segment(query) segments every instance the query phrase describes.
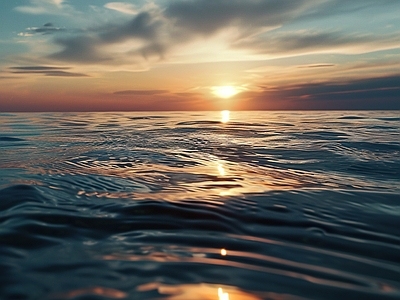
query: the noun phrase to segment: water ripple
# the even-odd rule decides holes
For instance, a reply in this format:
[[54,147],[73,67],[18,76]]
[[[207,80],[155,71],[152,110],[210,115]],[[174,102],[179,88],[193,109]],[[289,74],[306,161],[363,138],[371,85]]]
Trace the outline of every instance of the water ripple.
[[270,113],[265,112],[231,113],[231,121],[222,123],[217,113],[158,113],[2,114],[0,172],[0,299],[247,299],[400,299],[399,229],[400,126],[397,114],[388,112]]

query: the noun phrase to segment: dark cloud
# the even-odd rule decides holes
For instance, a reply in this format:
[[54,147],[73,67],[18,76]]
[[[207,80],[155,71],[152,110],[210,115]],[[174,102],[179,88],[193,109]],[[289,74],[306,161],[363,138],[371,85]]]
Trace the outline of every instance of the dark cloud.
[[282,25],[298,19],[312,19],[349,13],[373,7],[380,7],[394,5],[398,5],[398,0],[383,0],[378,2],[375,0],[329,0],[325,1],[311,0],[252,0],[248,1],[236,0],[186,0],[181,1],[174,1],[165,9],[165,16],[175,22],[175,24],[183,28],[187,28],[193,32],[198,32],[206,35],[211,34],[224,27],[231,26],[236,26],[240,29],[247,28],[257,29]]
[[55,39],[55,43],[59,45],[64,49],[59,52],[52,54],[50,58],[69,61],[92,63],[103,62],[111,62],[116,60],[114,54],[107,54],[104,50],[103,53],[101,47],[130,40],[141,40],[140,46],[133,49],[127,49],[125,55],[133,57],[138,56],[147,59],[150,57],[155,56],[162,58],[167,48],[161,41],[159,37],[161,35],[163,23],[155,15],[148,12],[143,12],[134,17],[130,22],[119,24],[110,24],[87,31],[87,35],[81,35]]
[[[302,96],[310,99],[314,99],[320,101],[334,100],[339,102],[342,101],[349,101],[357,99],[366,101],[368,99],[380,100],[389,99],[398,99],[398,104],[400,108],[400,75],[393,76],[378,78],[372,78],[345,82],[321,84],[309,84],[298,86],[297,90],[302,93]],[[375,105],[381,105],[378,100]]]
[[52,58],[64,61],[68,61],[86,63],[103,62],[112,59],[100,53],[98,49],[100,45],[100,41],[98,39],[88,36],[78,36],[74,37],[62,38],[55,39],[55,43],[63,47],[62,51],[50,55],[50,58]]
[[128,96],[140,95],[145,96],[150,96],[155,95],[166,94],[170,92],[167,90],[123,90],[125,91],[120,91],[114,92],[115,95]]
[[158,34],[160,31],[162,24],[156,17],[155,15],[152,15],[148,12],[143,12],[134,17],[132,20],[127,23],[119,25],[110,25],[103,29],[100,29],[99,39],[105,43],[112,43],[124,41],[128,39],[135,38],[146,40],[153,40],[159,38]]
[[262,49],[268,42],[268,47],[264,50],[269,53],[276,53],[306,51],[315,51],[325,49],[334,49],[340,46],[356,44],[360,42],[365,42],[366,38],[352,37],[347,35],[343,35],[336,32],[308,32],[306,33],[285,33],[273,36],[267,40],[257,40],[254,42],[261,42],[262,45],[253,45],[258,49]]
[[[400,109],[400,74],[397,75],[375,78],[337,82],[330,82],[311,84],[306,84],[286,86],[272,89],[268,89],[258,94],[253,93],[248,95],[249,101],[254,108],[261,109],[271,108],[272,105],[274,109],[355,109],[379,109],[383,110]],[[280,99],[272,104],[271,103],[269,99]]]
[[196,1],[185,1],[173,2],[165,11],[166,16],[174,21],[176,25],[195,33],[206,35],[210,35],[223,28],[229,26],[236,26],[242,29],[258,29],[264,27],[273,27],[281,24],[286,20],[291,19],[304,9],[305,5],[311,2],[310,0],[284,1],[273,0],[265,1],[221,0],[200,0]]
[[156,9],[144,11],[133,17],[130,21],[117,24],[108,24],[91,29],[80,35],[54,39],[55,43],[62,47],[61,51],[50,56],[54,59],[79,62],[95,63],[107,61],[111,62],[117,60],[114,55],[101,50],[106,46],[131,40],[139,41],[137,47],[127,50],[124,54],[131,58],[140,57],[146,60],[153,56],[163,60],[165,54],[174,46],[191,41],[199,35],[209,36],[222,29],[231,26],[236,26],[243,36],[251,35],[259,30],[280,25],[286,19],[290,19],[313,0],[283,1],[272,0],[266,1],[236,1],[218,0],[212,1],[200,0],[198,1],[176,1],[168,4],[164,10]]
[[312,68],[310,69],[317,68],[328,68],[337,66],[334,64],[312,64],[310,65],[304,65],[296,67],[298,68]]
[[395,95],[400,96],[400,74],[395,76],[377,78],[372,78],[334,83],[329,83],[307,84],[291,87],[293,92],[297,91],[302,93],[302,96],[307,96],[315,99],[322,96],[343,95],[356,94],[361,93],[363,97],[367,96],[368,97],[373,96],[373,93],[379,91],[390,97]]
[[176,95],[182,97],[193,97],[197,96],[202,95],[201,93],[189,92],[181,92],[179,93],[173,93]]
[[66,71],[64,70],[68,70],[71,68],[65,67],[59,67],[39,66],[26,66],[22,67],[10,67],[11,73],[16,74],[38,74],[46,76],[59,77],[88,77],[88,75],[81,73],[77,73]]
[[[278,55],[282,56],[293,55],[322,51],[336,52],[341,51],[351,51],[351,47],[363,46],[366,52],[373,51],[382,47],[398,47],[398,35],[392,34],[383,35],[378,37],[372,33],[365,35],[346,32],[336,32],[314,29],[314,31],[293,31],[271,30],[304,19],[312,20],[326,16],[369,8],[374,5],[378,6],[394,4],[397,0],[382,0],[379,4],[374,0],[355,0],[351,1],[339,0],[318,1],[312,0],[253,0],[249,1],[235,0],[184,0],[167,2],[164,8],[152,8],[135,15],[131,20],[118,23],[109,23],[80,32],[76,31],[72,36],[53,39],[55,43],[63,49],[51,55],[52,59],[85,63],[111,63],[131,61],[148,60],[154,57],[162,60],[172,48],[191,41],[201,36],[208,37],[217,33],[224,29],[233,27],[237,30],[235,36],[230,38],[231,47],[251,50],[255,53]],[[107,46],[128,41],[137,41],[124,51],[113,53]],[[58,29],[50,23],[34,30],[37,32],[50,32]]]
[[379,36],[372,34],[352,34],[341,32],[281,32],[269,34],[261,38],[257,36],[244,39],[233,44],[234,47],[248,49],[258,53],[283,56],[288,55],[297,55],[309,53],[324,52],[339,53],[344,52],[348,53],[367,52],[384,48],[394,48],[399,46],[398,38],[398,34],[383,34]]
[[67,67],[58,67],[40,66],[25,66],[21,67],[11,67],[8,69],[14,70],[25,71],[29,72],[30,71],[46,71],[59,70],[63,70],[70,69]]
[[51,71],[44,73],[46,75],[44,76],[62,77],[89,77],[89,75],[81,73],[77,73],[62,71]]
[[47,23],[40,27],[33,27],[27,28],[25,32],[20,34],[21,35],[26,35],[41,34],[45,35],[48,34],[52,34],[65,31],[67,30],[64,28],[56,27],[51,23]]

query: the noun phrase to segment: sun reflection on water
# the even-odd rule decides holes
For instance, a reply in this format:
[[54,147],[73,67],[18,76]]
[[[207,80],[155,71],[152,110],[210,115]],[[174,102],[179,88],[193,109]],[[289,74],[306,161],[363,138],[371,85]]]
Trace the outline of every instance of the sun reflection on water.
[[221,176],[225,176],[226,174],[226,172],[223,165],[220,163],[218,163],[217,167],[219,175]]
[[261,298],[256,295],[243,291],[238,288],[229,286],[223,286],[203,283],[199,284],[167,285],[154,282],[138,286],[136,290],[140,292],[147,292],[153,290],[157,290],[163,297],[163,299],[170,300],[186,300],[190,299],[213,300],[261,300]]
[[221,121],[222,123],[226,123],[230,121],[230,111],[228,110],[225,110],[221,111]]

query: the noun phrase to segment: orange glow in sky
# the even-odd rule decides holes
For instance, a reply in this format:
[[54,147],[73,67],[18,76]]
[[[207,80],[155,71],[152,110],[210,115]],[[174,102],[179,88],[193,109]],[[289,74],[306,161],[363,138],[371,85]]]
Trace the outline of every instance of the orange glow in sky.
[[[400,109],[400,71],[400,24],[397,20],[400,9],[400,1],[345,1],[340,5],[335,5],[335,0],[275,1],[204,1],[200,0],[152,1],[127,0],[122,2],[102,0],[72,1],[61,0],[25,0],[21,1],[0,1],[1,30],[0,35],[0,111],[92,111],[207,110],[236,109],[244,110],[327,109]],[[371,20],[366,27],[365,19]]]

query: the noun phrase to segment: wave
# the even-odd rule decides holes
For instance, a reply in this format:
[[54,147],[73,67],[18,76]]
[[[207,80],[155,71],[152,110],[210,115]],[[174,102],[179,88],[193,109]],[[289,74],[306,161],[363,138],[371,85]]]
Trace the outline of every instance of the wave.
[[[253,112],[224,124],[207,113],[190,114],[190,118],[178,113],[154,115],[120,113],[7,115],[1,120],[6,124],[0,133],[1,153],[0,164],[0,299],[217,299],[222,297],[236,299],[394,299],[400,298],[399,237],[399,159],[398,126],[392,113],[370,112],[344,116],[342,112],[321,114],[290,114]],[[17,147],[28,142],[30,147]]]
[[24,139],[13,137],[0,137],[0,142],[20,142],[25,141]]

